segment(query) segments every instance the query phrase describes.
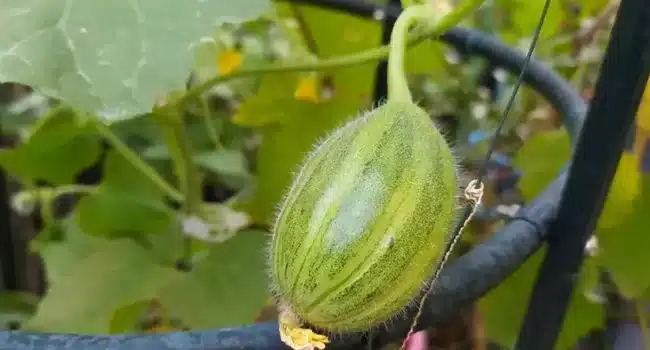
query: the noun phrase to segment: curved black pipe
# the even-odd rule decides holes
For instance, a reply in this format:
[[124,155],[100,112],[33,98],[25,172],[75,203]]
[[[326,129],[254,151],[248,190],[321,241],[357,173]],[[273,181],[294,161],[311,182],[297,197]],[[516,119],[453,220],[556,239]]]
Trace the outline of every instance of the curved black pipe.
[[[506,278],[542,245],[547,227],[557,210],[566,176],[562,173],[537,198],[526,205],[519,213],[519,218],[512,221],[488,240],[475,248],[444,269],[436,286],[427,299],[419,329],[435,325],[457,310],[479,298]],[[100,336],[22,332],[0,332],[0,349],[26,350],[55,349],[109,349],[124,350],[131,349],[154,350],[189,349],[213,350],[232,349],[287,349],[280,341],[276,323],[270,322],[235,328],[154,334]],[[578,134],[586,109],[586,105],[579,93],[568,83],[534,58],[528,65],[525,82],[533,87],[555,106],[563,117],[567,131],[573,137]],[[515,74],[519,73],[524,61],[524,55],[482,32],[459,28],[453,28],[442,36],[442,40],[471,55],[480,56]],[[384,11],[384,15],[396,18],[400,12],[393,7],[348,0],[301,0],[304,2],[323,7],[342,10],[371,19],[376,11]],[[401,319],[391,323],[390,329],[380,329],[372,339],[379,344],[384,344],[404,338],[411,320]],[[360,349],[359,339],[348,337],[343,339],[334,339],[328,349]]]

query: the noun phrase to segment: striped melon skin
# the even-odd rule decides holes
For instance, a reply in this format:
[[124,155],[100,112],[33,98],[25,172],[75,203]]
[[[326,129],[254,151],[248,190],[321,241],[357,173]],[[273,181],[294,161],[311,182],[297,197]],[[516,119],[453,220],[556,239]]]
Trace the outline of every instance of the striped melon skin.
[[423,286],[439,259],[455,216],[457,188],[456,162],[446,142],[424,111],[414,103],[389,102],[359,117],[337,130],[320,144],[307,158],[282,204],[274,227],[270,258],[270,269],[280,308],[287,310],[304,322],[325,330],[341,332],[363,331],[389,319],[406,306]]

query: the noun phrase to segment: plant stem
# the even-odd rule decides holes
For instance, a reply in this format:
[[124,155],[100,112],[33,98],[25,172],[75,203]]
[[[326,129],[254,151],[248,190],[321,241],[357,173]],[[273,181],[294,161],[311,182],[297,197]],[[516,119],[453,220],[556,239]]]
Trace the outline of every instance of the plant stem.
[[38,187],[23,191],[36,197],[43,198],[43,196],[47,197],[52,200],[53,200],[63,195],[70,194],[90,194],[96,192],[99,186],[89,185],[69,184],[53,187]]
[[216,150],[221,148],[221,143],[219,135],[220,134],[217,129],[214,122],[214,117],[208,99],[204,96],[201,100],[202,110],[202,114],[207,133],[214,145]]
[[53,209],[53,201],[55,198],[51,189],[41,189],[38,193],[40,204],[40,216],[43,223],[43,227],[52,227],[55,222],[55,217]]
[[183,202],[184,198],[182,193],[181,193],[166,182],[158,173],[158,172],[143,160],[132,150],[120,140],[118,136],[114,134],[110,128],[101,121],[95,118],[88,118],[93,121],[95,129],[112,145],[112,147],[120,154],[132,165],[137,169],[155,185],[159,188],[170,198],[178,202]]
[[[169,150],[174,166],[175,172],[179,182],[179,186],[185,198],[182,209],[186,217],[194,216],[198,216],[201,210],[202,202],[202,189],[200,172],[194,162],[192,152],[191,143],[187,133],[186,127],[181,113],[178,110],[174,113],[167,113],[170,111],[162,111],[152,114],[163,131],[163,139]],[[183,260],[188,263],[191,259],[191,238],[184,236]]]
[[[227,75],[216,76],[211,79],[205,81],[189,90],[181,97],[176,100],[171,102],[163,108],[175,108],[197,98],[203,93],[215,85],[239,78],[254,75],[288,72],[313,71],[318,71],[364,63],[387,58],[390,52],[390,45],[385,45],[378,48],[368,50],[360,53],[323,60],[298,64],[274,64],[266,66],[248,69],[244,69],[232,72]],[[458,6],[455,10],[441,18],[441,20],[417,33],[409,34],[405,46],[410,47],[419,43],[428,38],[436,38],[457,24],[468,15],[477,9],[486,0],[466,0],[466,2]]]
[[412,102],[412,97],[408,85],[404,70],[404,57],[406,52],[408,35],[410,27],[421,20],[428,18],[433,19],[435,14],[429,6],[425,5],[414,5],[406,8],[400,15],[395,23],[391,33],[390,46],[390,50],[388,62],[388,98],[393,101],[408,102]]

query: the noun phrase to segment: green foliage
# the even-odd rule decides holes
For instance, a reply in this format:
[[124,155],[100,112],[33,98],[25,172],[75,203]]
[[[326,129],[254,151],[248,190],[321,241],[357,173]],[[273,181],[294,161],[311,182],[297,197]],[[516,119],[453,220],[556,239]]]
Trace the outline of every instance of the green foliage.
[[[154,297],[163,286],[173,279],[179,277],[180,273],[169,267],[164,267],[156,263],[151,254],[128,238],[117,240],[104,240],[82,259],[75,262],[73,267],[64,274],[49,288],[47,296],[41,301],[37,313],[24,327],[29,330],[90,333],[104,333],[108,331],[109,321],[116,308],[146,298]],[[80,281],[84,281],[81,289]]]
[[619,164],[612,187],[608,196],[603,213],[598,223],[598,237],[602,253],[599,257],[602,264],[612,273],[612,277],[622,294],[629,298],[641,298],[650,286],[650,277],[644,263],[647,259],[647,216],[650,209],[650,180],[647,175],[641,175],[637,165],[637,158],[631,154],[624,154]]
[[[140,325],[155,312],[162,312],[168,329],[172,318],[191,329],[232,326],[254,322],[268,299],[264,260],[269,224],[304,155],[335,128],[373,107],[372,97],[375,79],[382,30],[380,22],[310,5],[266,0],[226,1],[139,1],[92,1],[0,0],[3,29],[0,33],[0,82],[19,82],[37,90],[0,108],[2,130],[17,142],[0,150],[0,166],[23,186],[14,201],[18,213],[40,215],[45,227],[30,243],[32,251],[43,258],[49,290],[43,298],[35,302],[33,296],[0,294],[0,324],[8,319],[25,321],[27,330],[116,333],[149,331]],[[599,327],[603,308],[589,297],[599,287],[597,272],[606,268],[625,297],[647,298],[650,280],[644,266],[650,181],[640,168],[643,146],[650,136],[649,102],[640,107],[636,145],[622,159],[596,231],[600,251],[585,264],[558,347],[565,348],[593,327]],[[472,131],[491,132],[515,77],[498,78],[494,104],[478,83],[486,64],[481,60],[459,60],[455,52],[439,42],[425,41],[407,50],[405,70],[418,103],[433,116],[450,115],[460,124],[451,137],[460,158],[484,154],[484,144],[467,146],[466,141]],[[504,134],[517,134],[524,145],[517,150],[508,139],[499,140],[504,153],[511,153],[524,175],[518,186],[525,201],[534,198],[571,158],[571,145],[564,129],[537,131],[537,113],[545,103],[529,88],[520,92]],[[598,69],[606,35],[579,46],[574,37],[582,23],[602,13],[608,0],[580,1],[578,13],[561,2],[552,2],[536,56],[568,79],[581,91],[588,90]],[[515,274],[479,302],[488,337],[506,345],[513,343],[543,253],[539,251]],[[474,15],[463,20],[463,25],[490,32],[523,51],[532,34],[544,1],[499,0],[487,3]],[[99,182],[78,184],[78,176],[92,167],[101,169]],[[452,1],[402,0],[404,7],[425,2],[440,9],[457,4]],[[192,262],[193,269],[187,273],[174,267],[179,259]],[[75,198],[71,205],[60,205],[62,196]],[[43,114],[52,104],[51,98],[64,103]],[[533,137],[521,137],[520,128],[533,133]],[[97,120],[112,123],[105,129]],[[605,21],[599,33],[607,32]]]
[[[504,345],[514,344],[517,338],[534,284],[546,249],[541,249],[532,256],[507,279],[481,299],[479,305],[483,314],[486,333],[488,337]],[[604,311],[601,305],[589,299],[590,294],[595,287],[594,278],[597,273],[597,266],[593,260],[588,259],[583,266],[581,274],[569,304],[563,327],[556,345],[556,349],[568,349],[589,331],[603,327]]]
[[[331,78],[334,96],[320,103],[296,100],[293,95],[301,74],[290,73],[263,78],[256,95],[246,100],[233,120],[240,125],[262,128],[262,143],[257,153],[257,179],[264,179],[257,182],[253,196],[244,206],[255,222],[267,224],[271,222],[274,209],[291,180],[292,175],[305,153],[313,148],[313,144],[343,122],[351,117],[362,109],[370,107],[375,65],[371,62],[364,64],[323,73]],[[320,58],[334,57],[358,52],[376,47],[380,42],[380,26],[376,23],[363,20],[351,15],[305,5],[296,5],[307,23],[317,51],[314,53]],[[278,3],[277,7],[279,15],[290,18],[292,12],[286,3]]]
[[193,49],[203,38],[212,34],[216,24],[253,19],[269,9],[269,0],[251,0],[235,3],[215,1],[170,1],[146,0],[136,4],[126,1],[62,1],[34,0],[26,3],[16,0],[3,0],[0,5],[3,10],[2,20],[5,24],[0,44],[0,50],[3,54],[0,60],[0,80],[18,82],[36,87],[77,107],[95,113],[109,121],[149,112],[155,101],[171,91],[182,90],[193,61]]
[[103,179],[97,190],[93,193],[81,199],[76,208],[75,215],[80,225],[80,229],[89,234],[108,237],[156,234],[169,229],[173,222],[173,211],[169,209],[160,190],[152,185],[120,155],[114,152],[109,152],[106,157],[103,170]]
[[41,180],[55,185],[72,183],[79,172],[94,163],[100,154],[100,139],[94,134],[91,126],[69,109],[54,110],[53,115],[45,116],[32,130],[27,140],[20,147],[0,150],[0,165],[10,173],[28,183]]
[[254,230],[245,230],[240,232],[225,244],[217,244],[208,250],[193,270],[172,281],[159,292],[159,297],[168,310],[182,319],[183,323],[194,329],[225,327],[251,323],[261,311],[269,296],[267,291],[268,282],[265,269],[265,247],[267,236],[266,232]]
[[34,317],[24,326],[28,329],[63,332],[104,333],[117,330],[138,322],[139,312],[126,307],[158,297],[166,310],[182,318],[183,322],[192,328],[223,327],[252,322],[264,305],[267,298],[264,262],[264,245],[266,237],[264,232],[251,230],[241,231],[226,244],[217,244],[206,249],[193,270],[187,273],[180,272],[162,261],[144,244],[128,238],[110,239],[93,237],[79,231],[73,221],[66,221],[65,228],[67,234],[65,242],[54,242],[41,247],[40,252],[46,263],[48,280],[52,284],[46,296],[41,302]]

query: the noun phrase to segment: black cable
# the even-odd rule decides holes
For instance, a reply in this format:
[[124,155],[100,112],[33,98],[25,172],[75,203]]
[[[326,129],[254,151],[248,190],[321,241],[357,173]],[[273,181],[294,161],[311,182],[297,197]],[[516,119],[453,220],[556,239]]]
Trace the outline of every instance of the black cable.
[[[481,188],[483,179],[488,170],[488,165],[495,148],[497,138],[500,134],[515,100],[518,91],[522,84],[539,36],[550,4],[550,0],[545,0],[541,15],[536,26],[530,46],[515,84],[505,109],[502,115],[498,126],[489,145],[488,151],[486,153],[485,159],[479,171],[475,184],[475,189]],[[474,209],[473,204],[468,202],[464,207],[463,214],[457,224],[450,238],[445,245],[443,256],[446,256],[453,248],[461,234],[466,221],[468,220]],[[435,278],[446,262],[444,257],[438,264],[433,275]]]
[[[477,299],[506,278],[542,245],[545,229],[555,215],[565,179],[561,174],[542,194],[522,208],[519,214],[526,220],[514,220],[486,241],[444,268],[436,286],[427,299],[420,325],[417,330],[437,325],[459,309]],[[280,341],[276,322],[270,322],[236,328],[154,334],[101,336],[18,332],[0,332],[0,349],[24,350],[57,349],[109,349],[124,350],[131,349],[154,350],[183,349],[203,350],[242,349],[287,349]],[[532,59],[524,76],[524,81],[545,97],[561,114],[569,134],[573,137],[580,128],[586,106],[580,94],[567,82],[541,63]],[[496,65],[515,74],[520,72],[526,58],[519,52],[505,45],[495,38],[482,32],[459,28],[453,28],[442,36],[441,40],[459,48],[471,55],[484,57]],[[303,0],[301,1],[326,8],[344,10],[362,17],[371,18],[377,10],[385,9],[385,15],[395,18],[399,15],[399,10],[367,2],[348,0]],[[398,340],[405,335],[410,325],[411,319],[398,319],[391,323],[391,328],[381,330],[376,338],[379,345]],[[328,349],[360,349],[353,337],[343,339],[334,339]]]
[[[17,266],[16,241],[11,224],[11,213],[8,185],[8,178],[4,171],[0,171],[0,262],[0,275],[1,281],[0,290],[6,290],[13,291],[18,290],[19,286],[18,268]],[[2,131],[0,127],[0,138],[2,138]]]
[[626,142],[629,131],[634,124],[635,115],[650,72],[650,7],[647,0],[622,0],[606,51],[595,93],[576,147],[557,217],[552,223],[548,241],[549,247],[538,276],[518,340],[516,350],[550,350],[554,348],[583,260],[585,245],[596,224]]
[[[387,76],[387,60],[383,59],[378,62],[376,70],[374,91],[373,96],[374,104],[377,105],[383,100],[387,98],[388,91]],[[383,25],[382,38],[382,45],[386,45],[390,43],[391,35],[394,24],[397,18],[393,16],[387,16],[385,11],[377,11],[376,14],[381,14],[383,17],[382,21]],[[397,11],[401,11],[401,0],[389,0],[386,6],[393,8]]]
[[521,85],[529,63],[535,48],[550,5],[550,0],[545,0],[541,15],[536,26],[531,44],[524,62],[520,73],[514,86],[514,89],[508,101],[502,117],[494,134],[494,138],[492,142],[490,142],[488,150],[485,157],[484,164],[480,169],[477,179],[476,188],[478,189],[481,182],[486,174],[488,169],[487,165],[491,158],[495,148],[496,143],[495,140],[500,134],[507,119],[507,117],[513,106],[518,91]]

